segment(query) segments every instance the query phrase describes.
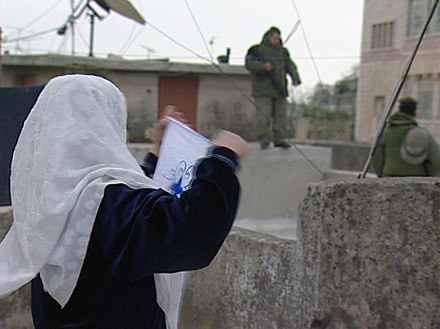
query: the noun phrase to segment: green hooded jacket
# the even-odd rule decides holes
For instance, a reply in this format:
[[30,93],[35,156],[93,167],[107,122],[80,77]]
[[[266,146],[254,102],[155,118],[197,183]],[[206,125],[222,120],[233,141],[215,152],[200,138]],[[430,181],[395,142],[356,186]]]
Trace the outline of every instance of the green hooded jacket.
[[378,145],[372,159],[373,165],[377,174],[379,177],[400,176],[436,176],[440,171],[440,150],[438,145],[431,135],[430,140],[427,159],[423,163],[416,165],[412,165],[405,162],[400,155],[400,149],[403,140],[408,131],[413,127],[417,126],[416,120],[411,116],[401,112],[398,112],[391,116],[386,129],[379,140]]
[[[254,45],[248,49],[245,62],[245,66],[250,73],[253,97],[271,97],[275,98],[287,96],[287,81],[286,74],[290,75],[293,83],[300,83],[300,77],[295,64],[290,58],[288,50],[282,46],[282,42],[280,39],[280,45],[275,47],[270,44],[267,38],[267,36],[270,30],[264,34],[262,41],[259,45]],[[267,62],[274,64],[274,69],[270,72],[266,72],[264,68]]]

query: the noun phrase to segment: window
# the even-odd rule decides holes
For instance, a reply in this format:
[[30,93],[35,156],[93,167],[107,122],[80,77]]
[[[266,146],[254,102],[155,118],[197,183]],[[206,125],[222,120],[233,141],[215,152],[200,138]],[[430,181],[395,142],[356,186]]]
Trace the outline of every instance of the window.
[[372,37],[371,48],[374,49],[385,48],[389,48],[393,46],[393,34],[394,22],[386,22],[384,23],[374,24],[372,28]]
[[433,104],[434,88],[434,84],[432,80],[428,79],[424,80],[420,80],[418,84],[418,88],[417,99],[418,103],[417,108],[417,117],[421,119],[427,120],[431,120],[433,115]]
[[[434,1],[432,0],[410,0],[409,5],[409,10],[407,32],[407,36],[411,37],[414,36],[418,36],[421,32],[424,26],[432,8]],[[440,11],[438,5],[435,13],[429,25],[426,33],[429,34],[436,33],[440,33]]]
[[377,96],[375,97],[374,108],[374,116],[379,120],[382,116],[384,111],[385,105],[385,97],[383,96]]

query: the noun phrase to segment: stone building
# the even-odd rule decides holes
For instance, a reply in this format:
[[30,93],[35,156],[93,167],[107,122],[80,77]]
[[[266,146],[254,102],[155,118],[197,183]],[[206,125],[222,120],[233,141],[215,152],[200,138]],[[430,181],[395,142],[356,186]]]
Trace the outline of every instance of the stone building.
[[[361,52],[360,76],[358,87],[356,123],[356,141],[371,141],[375,136],[381,116],[392,95],[393,91],[416,44],[434,2],[433,0],[365,0]],[[420,124],[429,130],[437,140],[440,140],[440,9],[438,7],[422,42],[405,83],[399,95],[411,96],[418,100],[419,104],[417,116]]]
[[254,109],[249,97],[251,90],[248,74],[244,66],[221,64],[217,67],[207,64],[176,63],[165,60],[161,61],[145,60],[125,60],[119,57],[107,59],[88,57],[57,55],[4,55],[0,57],[2,62],[1,79],[1,87],[28,85],[44,85],[52,76],[71,73],[81,73],[101,75],[114,82],[126,96],[128,108],[128,133],[131,141],[145,141],[145,132],[151,127],[166,104],[177,105],[184,112],[190,123],[194,124],[201,133],[210,137],[219,127],[237,132],[249,140],[255,139],[254,118]]

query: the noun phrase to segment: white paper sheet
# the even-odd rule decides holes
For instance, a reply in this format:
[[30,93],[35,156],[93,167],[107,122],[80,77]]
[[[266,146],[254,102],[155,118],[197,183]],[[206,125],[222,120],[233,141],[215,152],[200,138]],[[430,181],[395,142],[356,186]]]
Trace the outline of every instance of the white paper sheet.
[[154,173],[153,180],[159,183],[161,187],[170,193],[179,195],[189,187],[194,175],[194,166],[201,157],[205,156],[210,145],[210,141],[189,127],[172,118],[168,118],[169,123],[164,134],[160,152],[160,156]]
[[[172,194],[180,195],[184,191],[189,188],[193,179],[195,166],[197,162],[201,157],[205,156],[210,145],[210,141],[189,127],[172,118],[168,117],[169,122],[164,133],[159,157],[153,178],[162,188]],[[169,274],[154,274],[157,296],[157,302],[164,312],[166,316],[167,329],[177,329],[184,281],[184,272]]]

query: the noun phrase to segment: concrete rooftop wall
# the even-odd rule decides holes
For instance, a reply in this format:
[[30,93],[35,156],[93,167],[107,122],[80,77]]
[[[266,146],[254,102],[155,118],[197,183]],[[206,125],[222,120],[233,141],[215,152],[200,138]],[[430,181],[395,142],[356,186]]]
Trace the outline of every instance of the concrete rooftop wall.
[[189,274],[182,310],[182,329],[262,328],[293,329],[315,328],[326,329],[428,329],[440,328],[440,274],[439,270],[440,250],[440,179],[378,179],[325,182],[312,184],[301,206],[297,241],[289,241],[238,229],[233,230],[216,258],[209,267]]
[[391,178],[312,184],[307,197],[301,205],[298,232],[306,274],[302,282],[306,295],[313,297],[312,319],[319,328],[336,329],[355,328],[418,329],[439,328],[440,294],[440,180],[433,178]]
[[[309,163],[299,151],[293,147],[288,151],[271,148],[266,150],[261,150],[258,143],[251,143],[249,154],[241,163],[242,167],[238,173],[242,189],[240,205],[237,216],[238,219],[244,219],[296,218],[298,214],[298,203],[306,196],[308,185],[313,182],[323,181],[323,175]],[[328,171],[330,167],[331,149],[327,147],[316,147],[305,145],[297,145],[298,149],[302,152],[323,172]],[[134,144],[129,144],[129,148],[136,159],[140,162],[147,152],[153,148],[151,144]]]
[[291,329],[300,328],[307,328],[306,323],[298,320],[308,318],[311,298],[307,303],[304,298],[306,294],[300,285],[302,273],[301,263],[298,259],[297,241],[280,239],[272,236],[238,228],[233,228],[225,243],[211,265],[202,270],[189,272],[187,278],[181,313],[180,329],[225,329],[262,328],[266,329],[287,328]]
[[[263,328],[292,329],[316,328],[327,329],[363,329],[367,328],[406,329],[439,328],[440,292],[440,178],[393,178],[311,183],[306,197],[301,204],[297,240],[286,240],[241,229],[234,228],[211,265],[202,270],[189,273],[182,308],[181,329]],[[0,328],[33,328],[21,325],[29,318],[29,295],[25,290],[0,301]],[[11,219],[10,209],[1,213],[1,226],[4,234]]]

